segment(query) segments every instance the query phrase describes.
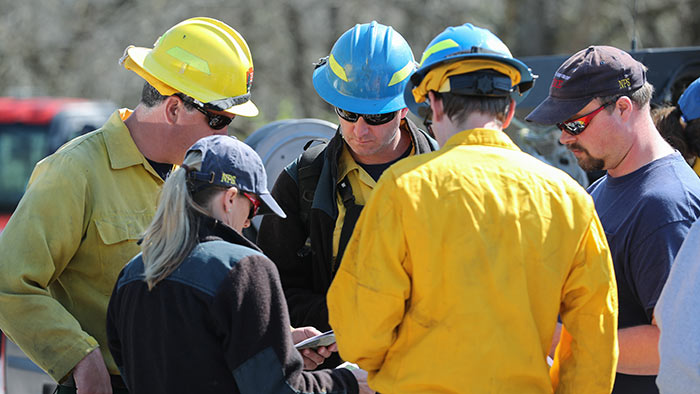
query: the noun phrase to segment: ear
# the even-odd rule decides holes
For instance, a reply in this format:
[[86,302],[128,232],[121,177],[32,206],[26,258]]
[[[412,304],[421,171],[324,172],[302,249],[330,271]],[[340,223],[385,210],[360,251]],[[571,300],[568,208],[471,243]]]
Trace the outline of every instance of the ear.
[[514,99],[511,98],[511,102],[510,103],[508,112],[505,120],[502,127],[503,129],[507,128],[510,124],[514,116],[516,104],[514,100]]
[[407,115],[408,111],[409,111],[407,107],[403,108],[402,108],[399,113],[399,117],[400,119],[404,119]]
[[226,190],[223,194],[223,200],[222,198],[223,207],[225,212],[230,212],[234,204],[235,199],[238,193],[237,189],[233,187],[231,187]]
[[169,96],[163,101],[162,105],[165,112],[165,117],[166,121],[170,124],[176,124],[178,117],[182,111],[185,111],[184,105],[180,99],[175,96]]
[[429,91],[428,94],[429,103],[432,111],[432,118],[433,122],[442,121],[444,116],[446,116],[443,105],[442,100],[437,98],[433,91]]
[[629,97],[625,96],[621,96],[616,102],[614,111],[619,111],[621,120],[626,123],[630,118],[632,114],[634,108],[634,104]]

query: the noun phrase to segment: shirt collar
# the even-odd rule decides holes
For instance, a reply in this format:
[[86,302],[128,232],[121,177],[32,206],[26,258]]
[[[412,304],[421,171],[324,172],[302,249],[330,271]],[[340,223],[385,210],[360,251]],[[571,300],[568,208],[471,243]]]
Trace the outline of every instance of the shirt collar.
[[343,144],[338,165],[338,176],[335,183],[340,183],[350,172],[357,171],[360,178],[363,182],[373,187],[376,183],[372,177],[354,160],[347,145],[344,142]]
[[140,164],[146,165],[147,161],[134,142],[129,131],[124,122],[134,111],[124,108],[114,111],[103,127],[104,133],[105,143],[108,153],[112,169],[121,169]]
[[134,111],[123,108],[114,112],[107,121],[103,127],[103,133],[110,162],[112,169],[122,169],[137,165],[143,165],[145,169],[155,176],[162,182],[163,180],[148,162],[144,155],[140,151],[133,140],[129,130],[126,126],[124,122]]
[[474,129],[464,130],[450,137],[444,147],[450,146],[463,145],[477,145],[498,147],[517,151],[521,150],[508,136],[505,132],[499,130],[480,128],[476,128]]
[[212,217],[197,213],[197,217],[199,221],[198,235],[201,242],[218,238],[228,242],[245,246],[262,253],[262,251],[256,245],[234,229],[222,222]]

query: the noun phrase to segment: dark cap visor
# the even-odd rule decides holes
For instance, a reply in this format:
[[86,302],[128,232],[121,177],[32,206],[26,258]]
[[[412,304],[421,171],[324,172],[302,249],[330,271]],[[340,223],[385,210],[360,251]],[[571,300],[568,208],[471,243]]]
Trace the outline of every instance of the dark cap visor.
[[259,211],[259,215],[274,214],[282,218],[287,218],[285,213],[270,194],[258,194],[258,196],[262,201],[263,203]]
[[587,97],[579,99],[567,100],[558,99],[551,96],[549,96],[540,104],[525,118],[527,121],[545,125],[552,125],[563,122],[570,119],[590,102],[595,98]]

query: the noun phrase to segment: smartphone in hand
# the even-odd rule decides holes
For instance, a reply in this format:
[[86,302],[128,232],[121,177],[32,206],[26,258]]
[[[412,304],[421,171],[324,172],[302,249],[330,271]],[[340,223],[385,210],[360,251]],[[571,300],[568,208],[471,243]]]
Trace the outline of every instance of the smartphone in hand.
[[323,346],[328,346],[335,343],[335,336],[333,330],[328,331],[295,344],[295,348],[299,350],[309,348],[315,348]]

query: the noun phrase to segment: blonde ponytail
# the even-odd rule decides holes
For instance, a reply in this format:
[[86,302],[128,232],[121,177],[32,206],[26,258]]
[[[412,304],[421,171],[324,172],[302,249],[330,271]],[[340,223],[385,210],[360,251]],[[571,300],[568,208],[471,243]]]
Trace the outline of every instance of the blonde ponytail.
[[[173,171],[164,184],[161,193],[156,213],[152,222],[146,230],[142,244],[142,258],[144,266],[145,281],[150,291],[158,283],[174,271],[188,255],[198,242],[198,233],[196,213],[210,215],[208,209],[195,202],[188,191],[185,168],[181,167]],[[183,164],[191,169],[200,170],[202,158],[201,152],[194,151],[188,154]]]

